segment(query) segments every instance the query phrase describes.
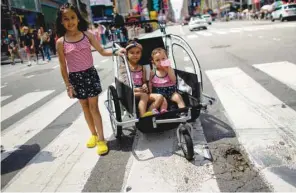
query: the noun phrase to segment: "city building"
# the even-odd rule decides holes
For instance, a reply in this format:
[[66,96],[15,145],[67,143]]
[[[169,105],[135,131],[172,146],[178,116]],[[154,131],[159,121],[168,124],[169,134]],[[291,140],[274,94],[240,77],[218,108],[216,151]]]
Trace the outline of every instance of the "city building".
[[58,11],[60,6],[63,4],[67,2],[67,0],[40,0],[41,8],[42,12],[44,16],[44,18],[45,26],[44,26],[46,30],[49,29],[53,29],[55,25],[56,15],[57,17],[57,11]]

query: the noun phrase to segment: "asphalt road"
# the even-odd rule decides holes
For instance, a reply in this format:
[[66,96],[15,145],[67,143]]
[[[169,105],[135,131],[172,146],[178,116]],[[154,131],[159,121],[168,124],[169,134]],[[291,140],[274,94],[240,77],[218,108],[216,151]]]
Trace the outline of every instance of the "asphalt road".
[[[175,132],[171,131],[155,135],[147,135],[130,133],[119,143],[113,138],[107,113],[103,106],[100,107],[104,121],[105,132],[109,141],[110,151],[107,156],[98,157],[93,150],[88,150],[84,147],[88,134],[78,101],[67,99],[64,86],[56,57],[49,63],[43,63],[29,67],[23,64],[1,66],[1,105],[2,116],[1,120],[2,142],[6,151],[2,155],[1,187],[5,191],[111,191],[267,191],[278,187],[272,178],[284,183],[283,189],[289,191],[296,187],[295,172],[296,155],[294,134],[296,126],[295,122],[296,96],[295,76],[290,74],[296,64],[296,22],[244,21],[233,21],[231,22],[215,22],[205,30],[190,32],[187,26],[168,26],[168,33],[179,35],[189,43],[201,66],[203,78],[204,92],[218,99],[216,103],[210,107],[208,113],[203,113],[196,125],[195,139],[200,142],[196,147],[197,154],[193,162],[187,162],[176,146]],[[94,60],[99,73],[104,91],[114,81],[112,58],[105,58],[94,52]],[[281,80],[285,76],[272,77],[253,65],[268,63],[272,65],[276,62],[284,62],[282,72],[287,74],[287,82]],[[203,146],[207,142],[214,159],[212,163],[203,158]],[[252,96],[260,96],[252,101],[252,108],[261,114],[256,114],[246,106],[251,104]],[[188,62],[183,52],[177,52],[176,57]],[[266,126],[263,120],[266,116],[274,124]],[[237,90],[236,98],[232,95],[230,88]],[[230,78],[216,83],[220,76]],[[270,133],[274,132],[279,135],[263,138]],[[239,72],[242,79],[237,80],[235,75]],[[145,37],[155,36],[160,32],[155,32]],[[244,103],[236,99],[245,97]],[[101,101],[105,99],[104,93],[101,97]]]

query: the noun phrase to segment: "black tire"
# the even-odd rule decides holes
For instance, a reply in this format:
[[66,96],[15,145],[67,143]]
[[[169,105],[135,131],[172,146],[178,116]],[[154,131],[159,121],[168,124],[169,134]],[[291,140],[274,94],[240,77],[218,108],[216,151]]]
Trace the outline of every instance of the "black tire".
[[[194,152],[193,143],[192,139],[189,133],[189,131],[185,125],[184,124],[184,128],[180,130],[180,133],[181,143],[184,143],[185,141],[185,144],[181,144],[181,148],[184,154],[184,157],[189,161],[191,161],[192,160],[194,156]],[[184,141],[182,141],[182,138],[184,138]]]
[[204,27],[204,30],[207,30],[207,27]]
[[279,18],[281,22],[284,22],[284,17],[283,19],[282,15],[280,15],[280,18]]
[[213,23],[210,22],[207,24],[211,25]]
[[[108,89],[108,101],[112,103],[113,103],[114,107],[111,106],[111,112],[112,114],[114,110],[115,111],[115,115],[118,122],[120,122],[122,121],[120,105],[119,100],[116,89],[111,84]],[[117,139],[120,139],[122,135],[122,126],[116,126],[114,122],[113,122],[110,114],[110,119],[112,128],[114,135]],[[108,104],[111,105],[113,104]]]

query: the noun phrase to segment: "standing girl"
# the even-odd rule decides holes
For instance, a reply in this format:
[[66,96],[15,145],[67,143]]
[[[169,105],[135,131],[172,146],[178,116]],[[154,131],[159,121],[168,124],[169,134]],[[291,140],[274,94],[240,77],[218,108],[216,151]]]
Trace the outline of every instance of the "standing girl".
[[102,56],[112,56],[112,54],[118,54],[122,55],[125,53],[125,49],[118,50],[113,52],[107,51],[102,48],[91,33],[87,32],[88,24],[74,5],[67,3],[62,6],[58,12],[56,23],[57,30],[57,34],[60,38],[56,42],[61,71],[61,73],[65,83],[69,97],[71,98],[75,97],[78,98],[83,110],[85,117],[87,123],[92,135],[91,136],[87,143],[87,147],[90,148],[98,146],[97,153],[100,155],[105,154],[109,151],[104,137],[101,115],[98,106],[98,96],[102,91],[99,76],[93,64],[93,59],[91,49],[91,44]]
[[185,104],[183,100],[181,95],[177,92],[176,81],[176,77],[174,71],[171,67],[170,65],[170,61],[168,60],[167,55],[165,50],[161,48],[157,48],[153,50],[151,55],[152,59],[152,63],[153,63],[156,69],[151,75],[151,84],[153,88],[153,90],[152,88],[153,93],[157,93],[162,95],[168,100],[170,100],[178,104],[178,108],[184,108]]
[[[151,114],[157,114],[159,113],[158,108],[162,105],[164,98],[159,94],[149,94],[148,91],[148,85],[144,82],[146,82],[146,73],[145,68],[144,68],[140,65],[139,64],[142,54],[142,48],[141,44],[137,43],[137,42],[133,40],[128,42],[128,44],[126,48],[127,54],[127,58],[129,63],[129,67],[134,84],[135,88],[134,91],[135,97],[139,99],[139,103],[138,105],[140,116],[141,117],[147,116]],[[152,103],[148,109],[148,113],[147,110],[147,106],[148,102]],[[160,111],[165,112],[165,109]]]

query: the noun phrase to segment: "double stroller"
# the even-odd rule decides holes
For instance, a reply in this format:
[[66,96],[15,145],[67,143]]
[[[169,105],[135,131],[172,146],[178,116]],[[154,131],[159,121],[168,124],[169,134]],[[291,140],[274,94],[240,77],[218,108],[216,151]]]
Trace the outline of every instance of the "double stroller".
[[[194,53],[186,41],[179,36],[163,33],[161,36],[137,40],[143,47],[143,53],[140,64],[143,64],[149,74],[151,67],[150,55],[153,49],[161,47],[165,49],[171,62],[177,78],[177,91],[182,97],[187,107],[180,109],[173,102],[169,102],[169,112],[143,117],[139,117],[137,100],[134,95],[134,86],[126,56],[113,56],[114,65],[115,85],[108,86],[108,93],[105,105],[110,114],[110,118],[114,136],[119,140],[123,134],[123,129],[133,127],[144,133],[153,133],[162,132],[168,130],[176,129],[178,144],[181,148],[187,160],[193,160],[194,154],[192,135],[193,128],[192,123],[199,117],[201,110],[206,109],[208,105],[212,105],[215,99],[203,94],[203,84],[201,69]],[[122,42],[117,43],[113,42],[113,49],[125,47],[126,43]],[[162,24],[161,28],[166,28]],[[166,29],[161,29],[164,33]]]

